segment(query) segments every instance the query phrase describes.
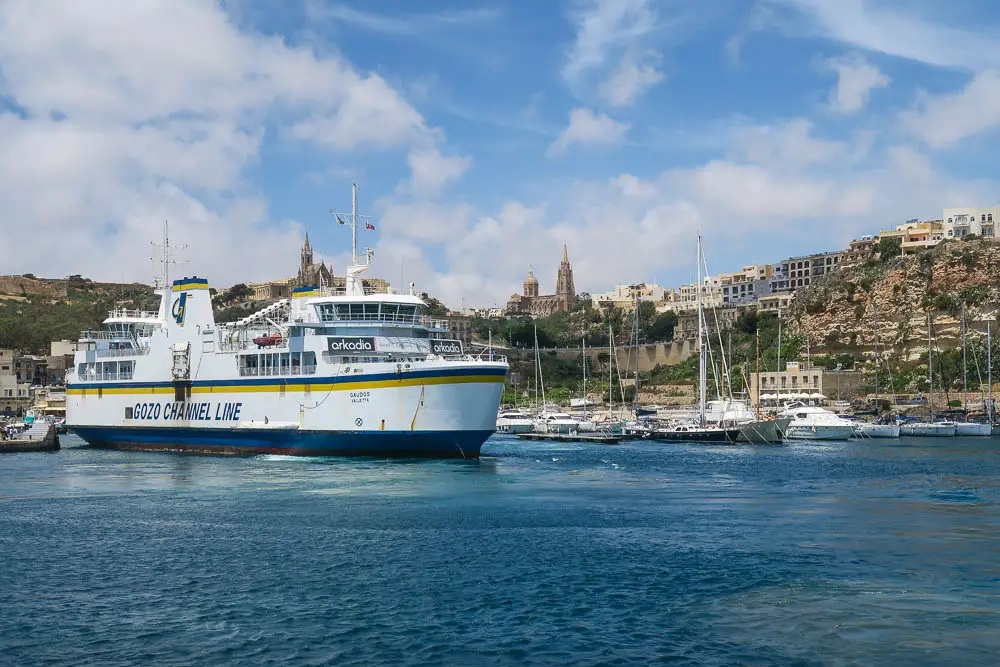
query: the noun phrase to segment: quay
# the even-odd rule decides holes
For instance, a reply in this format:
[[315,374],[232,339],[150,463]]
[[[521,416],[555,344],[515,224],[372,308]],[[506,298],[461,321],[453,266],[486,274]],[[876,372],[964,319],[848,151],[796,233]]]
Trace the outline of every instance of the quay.
[[46,422],[38,422],[25,432],[14,438],[0,440],[0,453],[55,451],[60,449],[59,441],[54,424]]
[[610,445],[617,444],[623,440],[623,436],[613,435],[581,434],[565,434],[555,433],[551,434],[541,433],[522,433],[517,435],[518,439],[541,441],[574,442],[585,442]]

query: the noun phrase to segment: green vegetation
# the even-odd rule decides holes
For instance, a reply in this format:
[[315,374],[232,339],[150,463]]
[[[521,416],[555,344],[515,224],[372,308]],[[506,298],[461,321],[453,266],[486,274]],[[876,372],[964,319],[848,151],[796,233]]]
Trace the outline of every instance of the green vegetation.
[[69,286],[66,297],[60,299],[44,296],[28,294],[25,300],[0,300],[0,348],[11,348],[34,354],[48,354],[51,340],[76,340],[81,331],[100,328],[109,311],[115,307],[136,308],[154,310],[158,307],[158,299],[149,287],[134,285],[122,285],[104,290],[87,285],[92,281],[75,276],[73,283],[84,287]]

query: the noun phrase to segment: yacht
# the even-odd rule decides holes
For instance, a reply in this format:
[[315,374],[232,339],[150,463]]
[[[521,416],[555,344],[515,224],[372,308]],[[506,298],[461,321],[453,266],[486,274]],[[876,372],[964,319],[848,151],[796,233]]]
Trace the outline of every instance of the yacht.
[[790,403],[778,416],[791,419],[785,434],[785,438],[803,440],[845,440],[857,435],[857,424],[841,417],[832,412],[821,407]]
[[680,424],[663,429],[654,429],[649,432],[648,438],[653,440],[669,442],[675,441],[682,442],[715,443],[736,443],[740,437],[741,431],[739,427],[703,426],[692,424]]
[[889,424],[862,422],[856,424],[859,436],[869,438],[898,438],[901,433],[901,426],[895,423]]
[[957,429],[957,423],[946,421],[941,422],[913,422],[901,425],[901,435],[906,436],[933,437],[952,437],[956,435]]
[[967,422],[960,422],[956,424],[956,436],[963,436],[983,437],[992,435],[992,425],[987,423]]
[[497,416],[496,429],[499,433],[515,434],[532,432],[534,429],[534,422],[529,414],[519,410],[504,410]]
[[587,432],[592,432],[597,430],[593,421],[583,421],[576,419],[566,412],[546,412],[533,422],[535,432],[542,433],[552,433],[565,434]]

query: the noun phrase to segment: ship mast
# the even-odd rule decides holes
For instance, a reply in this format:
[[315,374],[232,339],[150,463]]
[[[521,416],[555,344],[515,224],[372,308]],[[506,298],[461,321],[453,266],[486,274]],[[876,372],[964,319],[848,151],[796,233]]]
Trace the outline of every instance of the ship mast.
[[701,265],[702,249],[701,245],[702,241],[700,233],[697,234],[697,285],[696,292],[698,327],[699,373],[699,426],[705,426],[706,408],[705,404],[707,376],[706,365],[702,310],[702,280]]

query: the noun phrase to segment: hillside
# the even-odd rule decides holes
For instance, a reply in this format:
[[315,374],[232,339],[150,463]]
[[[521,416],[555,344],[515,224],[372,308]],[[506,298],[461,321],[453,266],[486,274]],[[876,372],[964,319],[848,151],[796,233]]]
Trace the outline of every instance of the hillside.
[[945,242],[933,249],[913,256],[870,261],[861,265],[844,268],[811,286],[794,300],[790,316],[795,331],[807,336],[814,353],[863,355],[873,350],[875,313],[878,313],[880,346],[889,346],[897,359],[915,361],[927,352],[927,312],[933,317],[937,349],[950,350],[961,345],[961,309],[965,303],[970,330],[984,331],[987,322],[996,323],[1000,278],[1000,245],[975,238],[969,240]]
[[75,340],[80,332],[89,328],[100,328],[109,310],[115,307],[154,309],[159,305],[151,287],[140,284],[96,283],[77,275],[66,279],[38,279],[30,275],[24,276],[0,276],[0,348],[11,348],[34,354],[48,354],[50,341],[67,339]]

